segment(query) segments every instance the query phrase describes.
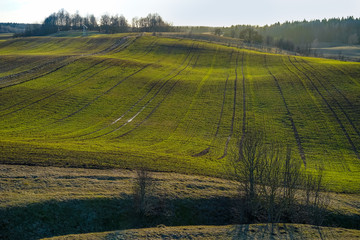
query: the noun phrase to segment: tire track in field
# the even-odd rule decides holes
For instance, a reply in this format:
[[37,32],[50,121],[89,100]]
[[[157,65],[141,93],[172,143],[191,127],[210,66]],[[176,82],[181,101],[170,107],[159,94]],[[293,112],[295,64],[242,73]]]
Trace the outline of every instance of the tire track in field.
[[[101,51],[95,53],[85,54],[80,55],[75,57],[76,58],[69,61],[69,62],[65,63],[58,67],[50,71],[31,78],[27,80],[22,81],[12,84],[1,87],[0,86],[0,90],[9,87],[24,83],[30,81],[43,77],[59,70],[79,60],[84,57],[99,55],[101,55],[109,52],[114,50],[119,47],[122,47],[116,52],[120,52],[120,51],[125,49],[126,48],[138,38],[137,36],[133,41],[129,41],[128,45],[123,45],[127,42],[126,40],[130,37],[124,37],[115,42],[114,44],[107,48]],[[35,67],[29,70],[27,70],[17,74],[0,77],[0,84],[2,80],[8,78],[12,79],[13,78],[17,78],[30,73],[35,72],[47,66],[53,64],[57,64],[55,63],[60,62],[64,59],[66,60],[72,58],[67,56],[61,58],[64,58],[60,60],[55,60],[51,62],[46,63],[40,66]]]
[[127,40],[131,37],[127,36],[122,38],[121,38],[117,40],[116,41],[114,44],[105,49],[98,52],[84,55],[82,56],[100,55],[102,55],[110,52],[116,50],[114,49],[120,48],[115,52],[119,52],[123,50],[129,46],[129,45],[135,41],[136,40],[130,41]]
[[151,116],[157,109],[167,97],[170,93],[172,90],[180,80],[179,78],[178,80],[174,82],[174,83],[168,91],[163,98],[152,110],[146,117],[146,118],[139,123],[137,123],[135,127],[119,136],[118,136],[113,139],[117,139],[125,136],[132,132],[142,125],[145,121],[149,119]]
[[[0,90],[6,88],[17,85],[34,80],[35,80],[42,77],[49,75],[77,61],[81,59],[78,57],[75,59],[71,60],[68,62],[51,70],[48,72],[41,74],[37,76],[35,76],[23,81],[17,82],[13,84],[8,85],[1,87],[0,86]],[[19,76],[16,77],[20,77],[20,74]]]
[[242,144],[245,136],[246,130],[246,87],[245,82],[244,65],[244,53],[243,51],[242,58],[242,68],[241,66],[242,74],[242,78],[243,96],[243,114],[242,131],[242,135],[240,141],[240,148],[242,148]]
[[[93,138],[97,138],[108,135],[114,132],[119,130],[126,125],[131,122],[149,105],[158,95],[168,82],[179,75],[186,69],[187,69],[194,56],[195,55],[193,55],[188,62],[187,65],[173,76],[164,82],[153,96],[153,97],[148,100],[141,108],[138,112],[137,112],[124,123],[118,127],[108,132],[98,136],[97,136]],[[150,89],[147,94],[129,109],[119,118],[114,121],[109,125],[104,127],[103,128],[90,133],[91,134],[97,132],[106,128],[114,124],[124,117],[126,113],[130,112],[134,107],[150,93],[151,89]],[[191,51],[190,51],[183,63],[182,62],[181,67],[186,61]],[[160,82],[161,78],[160,80],[157,82]],[[166,75],[169,76],[170,74]],[[163,79],[166,77],[162,78]],[[90,134],[85,134],[88,135]]]
[[290,58],[289,59],[290,61],[293,66],[307,78],[313,87],[320,96],[329,110],[330,110],[333,115],[335,119],[339,125],[344,134],[352,148],[355,154],[360,161],[360,155],[355,145],[349,135],[346,129],[341,121],[335,111],[331,106],[324,96],[308,75],[303,71],[298,68]]
[[264,55],[264,64],[269,73],[272,77],[273,78],[281,97],[284,105],[286,109],[287,113],[286,114],[291,123],[292,128],[294,135],[298,148],[300,156],[304,164],[304,165],[306,169],[306,158],[304,150],[302,146],[302,144],[301,139],[292,116],[293,116],[289,108],[288,103],[287,103],[281,87],[278,80],[270,70],[268,65],[266,55]]
[[[3,111],[8,110],[17,106],[25,102],[27,102],[39,96],[34,96],[29,98],[19,101],[21,102],[16,103],[1,110],[0,111]],[[78,73],[76,74],[79,75],[98,65],[107,60],[105,59],[103,60],[102,60],[81,71]],[[57,83],[56,85],[58,85],[74,78],[75,77],[71,76]],[[45,95],[50,93],[52,91],[48,91],[43,93],[40,95]],[[44,89],[49,88],[52,86],[49,86]],[[73,82],[73,81],[70,82],[66,84],[69,84]],[[87,73],[85,76],[82,77],[86,77]],[[58,90],[61,91],[63,90]],[[67,87],[66,89],[68,89]]]
[[230,132],[225,144],[224,150],[224,154],[218,159],[222,159],[226,157],[227,155],[227,153],[228,145],[233,134],[234,125],[236,110],[237,91],[238,74],[237,70],[238,66],[238,62],[239,54],[238,52],[236,59],[235,73],[234,86],[234,90],[233,107],[233,111],[231,124],[230,128]]
[[[360,137],[360,133],[359,131],[350,117],[342,106],[331,93],[326,87],[323,83],[313,72],[309,70],[300,63],[295,59],[296,62],[300,64],[303,68],[310,72],[313,77],[317,79],[317,80],[336,104],[344,115],[352,127],[359,137]],[[346,101],[352,106],[353,106],[348,100],[345,95],[342,94],[341,91],[336,88],[331,82],[327,81],[327,83],[331,83],[330,84],[339,94],[343,96]],[[310,66],[312,66],[306,62],[305,63]],[[327,78],[323,76],[325,79]]]
[[[140,127],[146,120],[148,120],[155,111],[160,105],[165,99],[163,99],[159,105],[155,106],[156,109],[153,109],[149,115],[148,113],[148,115],[142,122],[137,124],[136,128]],[[192,66],[193,67],[197,66],[197,63],[199,59],[200,55],[201,54],[198,54],[194,63]],[[120,136],[114,138],[119,138],[124,136],[136,129],[133,129],[124,134]],[[175,128],[174,128],[172,132],[175,132],[179,126],[180,124],[178,123]],[[181,79],[180,77],[176,82],[175,86]],[[160,144],[160,142],[164,142],[165,141],[164,139],[159,142],[156,144]],[[184,120],[183,119],[186,117],[183,117],[181,121],[180,119],[180,122]],[[192,46],[196,45],[195,44],[194,42]],[[171,137],[167,137],[167,141],[169,138]],[[194,48],[193,46],[192,48]],[[169,95],[168,93],[167,95]],[[170,135],[172,135],[171,133]]]
[[[345,95],[332,83],[328,80],[328,78],[321,74],[335,90],[341,95],[348,104],[352,107],[354,107],[353,103],[345,96],[347,95]],[[315,71],[316,71],[315,67],[313,66],[308,62],[303,59],[301,59],[303,64],[304,63],[311,68]],[[335,71],[332,69],[328,67],[327,68],[328,70],[334,73]],[[338,71],[341,71],[343,75],[344,73],[340,70]]]
[[96,72],[82,80],[82,81],[76,83],[61,90],[44,97],[28,104],[22,107],[7,113],[6,114],[0,115],[0,117],[3,117],[20,111],[24,109],[40,102],[47,99],[57,95],[65,91],[82,83],[85,82],[95,76],[104,71],[108,69],[113,66],[108,66],[103,69],[97,72]]
[[[191,119],[190,121],[186,121],[184,120],[189,119],[189,116],[194,108],[199,99],[199,97],[206,81],[209,79],[213,72],[215,63],[217,59],[217,55],[219,51],[219,47],[217,47],[215,52],[212,57],[211,65],[206,74],[204,77],[202,77],[196,88],[195,92],[192,96],[191,101],[185,115],[184,116],[181,121],[180,125],[184,126],[184,128],[186,132],[191,132],[187,136],[186,140],[182,141],[184,145],[189,143],[194,136],[197,135],[197,136],[199,135],[195,133],[197,132],[195,131],[188,130],[191,128]],[[200,54],[199,54],[194,64],[193,63],[193,68],[196,68]],[[177,129],[179,125],[175,128]]]
[[[142,125],[144,122],[148,120],[151,116],[157,109],[168,96],[181,79],[180,77],[179,79],[174,82],[174,83],[165,95],[164,97],[153,109],[146,117],[144,120],[139,123],[137,123],[135,127],[132,129],[119,136],[114,138],[115,139],[117,139],[125,136],[132,132]],[[193,66],[196,66],[198,60],[200,56],[201,55],[197,55],[197,57]],[[187,65],[188,66],[190,65],[191,59]],[[193,58],[195,55],[192,56],[192,57]]]
[[65,60],[66,60],[67,57],[60,57],[60,59],[54,59],[53,61],[49,61],[45,63],[43,63],[30,69],[26,70],[13,74],[8,75],[1,77],[0,78],[0,82],[6,79],[10,78],[16,78],[30,73],[39,71],[39,70],[43,69],[48,66],[62,61]]
[[139,59],[142,58],[146,56],[151,52],[152,52],[157,44],[156,44],[158,41],[158,39],[156,39],[150,43],[147,47],[147,49],[144,54],[138,57],[133,58],[135,59]]
[[67,119],[75,115],[83,110],[92,104],[101,97],[107,94],[123,82],[129,78],[135,75],[146,68],[152,64],[147,64],[138,70],[122,79],[113,86],[104,92],[93,99],[85,105],[72,113],[63,118],[56,121],[54,123],[62,121]]
[[[306,91],[307,95],[311,100],[311,101],[316,107],[318,111],[325,119],[328,125],[329,125],[331,120],[328,118],[331,118],[331,116],[325,113],[323,110],[319,101],[322,101],[313,94],[315,94],[311,88],[312,87],[307,87],[304,82],[305,80],[302,78],[300,76],[301,73],[297,72],[297,70],[295,67],[294,70],[290,69],[290,68],[283,58],[283,66],[285,66],[289,72],[297,78],[298,82],[302,88]],[[290,62],[291,62],[290,56],[287,56],[287,62],[291,64]],[[327,137],[330,138],[331,138],[328,132],[327,133]],[[344,157],[343,153],[340,152],[342,156],[343,159]],[[293,87],[295,87],[292,81],[291,83]],[[319,128],[318,124],[316,124],[316,128]],[[338,143],[340,140],[337,139],[336,142]],[[333,130],[332,132],[331,130],[331,134],[334,134]],[[349,170],[349,168],[344,166],[346,168]]]
[[[228,73],[225,83],[225,84],[223,96],[223,100],[221,108],[219,120],[217,124],[217,128],[215,133],[213,139],[216,139],[217,136],[219,131],[222,119],[224,108],[226,96],[227,87],[228,83],[229,75]],[[196,154],[192,155],[192,157],[200,157],[205,155],[209,153],[211,148],[211,143],[207,148],[203,150]]]
[[[194,44],[193,44],[182,63],[181,62],[180,66],[175,69],[165,76],[157,80],[155,84],[146,92],[146,94],[137,101],[118,118],[115,120],[110,124],[101,128],[85,134],[76,137],[82,137],[90,135],[105,129],[113,125],[119,121],[128,113],[150,94],[153,89],[163,80],[170,76],[185,64],[185,63],[189,57],[192,51]],[[190,59],[187,65],[173,76],[164,82],[155,94],[141,109],[124,124],[117,128],[107,133],[103,134],[99,136],[93,137],[94,138],[102,137],[118,130],[125,125],[130,122],[142,112],[148,104],[150,104],[153,100],[165,86],[169,81],[177,76],[187,68],[192,60],[194,56],[194,54]]]
[[[213,138],[212,142],[215,140],[218,135],[222,120],[223,116],[223,114],[226,98],[226,94],[228,86],[229,74],[228,74],[226,79],[223,94],[223,99],[220,114],[219,119],[217,124],[217,128]],[[192,157],[198,157],[203,156],[209,153],[211,148],[212,143],[211,145],[210,143],[207,148],[198,153],[193,155]],[[230,66],[233,53],[233,50],[230,55],[229,62],[229,68]]]

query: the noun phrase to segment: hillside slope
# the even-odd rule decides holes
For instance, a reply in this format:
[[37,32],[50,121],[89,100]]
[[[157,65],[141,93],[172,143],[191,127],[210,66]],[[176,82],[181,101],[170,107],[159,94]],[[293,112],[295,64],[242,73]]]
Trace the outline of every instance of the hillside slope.
[[[259,225],[221,226],[244,223],[239,217],[237,209],[241,202],[237,199],[239,185],[232,181],[204,176],[157,172],[149,173],[152,180],[156,184],[150,193],[156,198],[150,201],[158,210],[151,215],[142,220],[134,209],[133,194],[137,176],[135,171],[112,169],[105,170],[97,169],[68,168],[10,165],[0,164],[0,239],[36,239],[73,234],[88,233],[84,235],[67,236],[58,239],[141,239],[148,235],[150,240],[162,236],[170,238],[190,236],[194,238],[224,239],[228,237],[248,235],[250,237],[270,236],[288,239],[295,235],[293,239],[306,238],[318,239],[319,233],[325,239],[346,239],[350,236],[359,235],[360,227],[358,223],[360,219],[360,194],[348,194],[330,193],[330,205],[325,214],[326,218],[322,225],[336,228],[327,228],[308,225],[278,224],[275,230],[276,235],[270,235],[270,225]],[[295,217],[290,217],[289,221],[294,223],[300,221]],[[315,224],[317,220],[308,219],[309,224]],[[154,229],[137,229],[139,228],[156,228]],[[201,227],[186,225],[202,225]],[[188,226],[175,228],[173,226]]]
[[158,171],[173,171],[184,173],[223,176],[225,160],[231,156],[231,151],[247,129],[258,129],[264,131],[268,143],[276,141],[293,148],[294,156],[310,171],[322,165],[329,189],[340,192],[360,192],[360,64],[320,59],[268,54],[197,41],[149,36],[121,35],[83,37],[42,37],[11,39],[0,42],[0,133],[1,163],[91,167],[104,168],[112,167],[131,168],[142,166]]
[[60,240],[64,239],[69,240],[85,240],[89,239],[93,240],[114,239],[126,239],[130,240],[147,239],[206,239],[216,239],[230,240],[235,239],[270,239],[274,240],[281,239],[336,239],[359,239],[360,231],[338,228],[318,227],[309,225],[293,224],[276,224],[271,232],[271,225],[261,224],[254,224],[252,225],[239,225],[217,226],[197,226],[175,227],[154,228],[118,231],[112,232],[71,235],[49,238],[45,238],[48,240]]

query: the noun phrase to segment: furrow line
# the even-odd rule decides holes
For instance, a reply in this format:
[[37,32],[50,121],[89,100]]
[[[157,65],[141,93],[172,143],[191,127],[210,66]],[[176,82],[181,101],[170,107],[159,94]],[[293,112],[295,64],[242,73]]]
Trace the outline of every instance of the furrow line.
[[67,58],[65,57],[61,57],[61,59],[58,59],[41,64],[32,68],[18,73],[5,76],[1,77],[0,76],[0,81],[2,81],[9,78],[16,78],[29,73],[35,72],[41,69],[42,69],[47,66],[55,63],[60,62],[65,59]]
[[[353,122],[350,117],[342,106],[331,93],[326,87],[320,79],[311,71],[309,71],[313,77],[317,79],[317,80],[324,89],[336,104],[344,115],[352,127],[359,137],[360,137],[360,133],[359,131]],[[341,93],[335,86],[330,83],[330,84],[336,91]],[[304,69],[308,70],[307,68],[302,65]],[[297,59],[295,59],[297,63],[302,64],[298,62]],[[346,96],[345,99],[347,99]]]
[[[128,113],[135,107],[144,99],[145,99],[158,84],[159,83],[166,78],[172,75],[175,71],[183,66],[190,55],[192,51],[193,50],[190,50],[181,64],[181,65],[165,76],[160,79],[148,90],[146,94],[142,97],[128,109],[118,118],[115,120],[110,124],[101,128],[85,134],[76,137],[82,137],[90,135],[105,129],[113,125],[119,121]],[[189,65],[194,55],[193,55],[185,67],[179,71],[173,76],[164,82],[152,98],[132,117],[130,122],[145,109],[145,108],[158,94],[169,81],[177,76],[186,69]],[[123,123],[123,125],[104,134],[94,137],[95,138],[101,137],[109,134],[118,130],[125,125]],[[125,123],[127,124],[129,120]]]
[[139,123],[137,123],[135,127],[130,130],[119,136],[114,138],[115,139],[117,139],[125,136],[132,132],[142,125],[145,121],[149,119],[151,116],[157,109],[167,97],[170,93],[172,90],[180,80],[179,78],[171,87],[168,91],[164,97],[152,110],[146,117],[146,118]]
[[226,157],[227,155],[227,153],[228,145],[233,134],[234,125],[236,110],[237,91],[237,90],[238,72],[237,74],[238,62],[239,54],[238,52],[236,59],[235,73],[234,86],[234,90],[233,107],[232,119],[231,123],[230,132],[225,144],[224,150],[224,154],[218,159],[222,159]]
[[105,49],[101,51],[96,53],[90,54],[88,55],[100,55],[108,53],[114,50],[119,47],[121,48],[115,52],[118,52],[124,49],[129,45],[131,44],[131,40],[130,42],[129,40],[130,43],[126,44],[128,45],[125,45],[128,41],[129,38],[130,37],[125,37],[118,39],[114,44]]
[[245,135],[246,131],[246,87],[245,82],[244,65],[244,53],[243,51],[242,60],[242,66],[241,68],[242,72],[243,96],[243,114],[242,131],[242,135],[240,141],[240,147],[241,149],[242,145]]
[[[221,108],[219,119],[217,124],[217,128],[213,138],[212,143],[216,138],[217,136],[221,125],[223,114],[226,98],[227,86],[228,84],[229,74],[228,74],[226,79],[224,88],[222,105]],[[193,157],[198,157],[203,156],[210,152],[211,146],[213,144],[209,144],[207,148],[198,153],[193,155]],[[229,62],[229,66],[231,63],[232,56],[233,54],[233,50],[230,55]]]
[[31,78],[27,80],[26,80],[16,83],[1,87],[0,86],[0,90],[6,88],[17,85],[34,80],[36,80],[37,79],[53,73],[65,67],[70,64],[75,62],[79,60],[81,58],[78,58],[74,59],[50,71],[45,73]]
[[[353,103],[347,98],[345,94],[344,94],[332,83],[328,80],[328,78],[323,75],[322,75],[328,82],[336,91],[337,92],[339,93],[350,106],[353,107]],[[309,63],[303,59],[301,59],[302,61],[302,63],[304,63],[308,66],[314,70],[316,70],[315,67],[314,67]],[[328,71],[330,71],[334,73],[333,69],[331,69],[328,67],[326,68],[330,70]]]
[[[35,96],[28,98],[10,106],[5,108],[0,111],[3,111],[8,110],[17,106],[25,102],[28,102],[33,99],[40,96]],[[107,60],[105,59],[98,62],[96,63],[76,74],[79,75],[98,65]],[[57,83],[57,85],[58,85],[74,78],[75,77],[71,76]],[[44,93],[41,95],[45,95],[50,93],[52,91],[48,91]],[[60,92],[64,90],[64,89],[57,91]],[[73,82],[73,81],[70,82],[66,84],[69,84]],[[89,74],[84,74],[86,75],[82,77],[87,77],[85,76]],[[50,88],[52,86],[50,86],[46,88]],[[92,74],[91,78],[93,76]],[[55,93],[51,94],[54,95],[54,94]],[[68,89],[67,87],[66,89]]]
[[286,109],[288,118],[290,120],[293,132],[294,132],[294,137],[296,141],[298,148],[300,156],[304,164],[304,165],[306,169],[306,159],[304,149],[303,150],[301,139],[299,134],[292,116],[292,114],[287,103],[281,87],[278,80],[270,70],[269,65],[268,67],[266,55],[264,55],[264,64],[269,73],[272,77],[273,78],[281,97],[284,105]]
[[[147,120],[151,117],[151,116],[157,109],[168,96],[170,93],[181,79],[180,77],[179,79],[174,82],[174,83],[165,95],[164,97],[153,109],[146,117],[144,120],[139,123],[138,122],[134,128],[119,136],[114,138],[115,139],[123,137],[127,135],[132,132],[139,127]],[[196,65],[199,58],[199,55],[198,55],[195,61],[194,65]],[[191,61],[191,59],[187,65],[188,67],[190,63]],[[193,54],[192,59],[194,56]]]
[[31,106],[40,102],[47,99],[57,95],[63,92],[80,84],[85,82],[90,79],[94,76],[97,75],[102,72],[108,69],[113,66],[107,66],[107,67],[87,77],[81,81],[73,85],[67,87],[61,90],[51,94],[47,96],[30,103],[22,107],[15,110],[2,115],[0,115],[0,117],[3,117],[20,111]]
[[334,110],[326,99],[314,83],[311,79],[305,72],[301,70],[292,62],[290,58],[289,58],[292,65],[307,78],[313,87],[320,96],[329,110],[330,110],[333,115],[335,119],[339,125],[344,134],[352,148],[355,154],[360,161],[360,155],[355,145],[351,139],[346,129],[339,118]]
[[123,82],[129,78],[135,75],[146,68],[152,64],[148,64],[146,65],[140,69],[131,74],[126,77],[122,79],[117,83],[113,86],[104,92],[93,99],[85,105],[79,109],[63,118],[56,121],[54,123],[62,121],[71,117],[75,115],[83,110],[92,104],[101,97],[105,95],[111,91]]
[[153,51],[155,47],[158,40],[154,40],[148,47],[148,50],[141,56],[134,59],[139,59],[139,58],[147,56],[149,53]]

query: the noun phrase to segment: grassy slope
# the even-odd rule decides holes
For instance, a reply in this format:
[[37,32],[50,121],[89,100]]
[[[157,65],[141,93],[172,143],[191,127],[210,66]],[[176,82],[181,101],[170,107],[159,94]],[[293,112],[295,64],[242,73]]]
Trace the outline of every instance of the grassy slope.
[[82,240],[125,239],[182,239],[230,239],[271,239],[275,240],[280,239],[346,239],[359,239],[360,231],[340,228],[317,227],[309,225],[293,224],[275,224],[272,229],[272,225],[260,224],[253,224],[251,225],[238,225],[216,226],[197,226],[175,227],[154,228],[118,231],[112,232],[85,234],[75,235],[71,235],[49,238],[45,238],[49,240],[60,240],[64,239],[69,240]]
[[98,35],[84,38],[43,37],[7,40],[0,43],[0,58],[5,64],[0,67],[0,133],[1,163],[11,163],[68,166],[136,168],[142,164],[153,170],[219,176],[223,174],[223,165],[237,139],[242,136],[243,130],[254,127],[265,131],[268,142],[276,141],[292,145],[294,156],[311,170],[323,165],[330,190],[360,193],[360,126],[360,65],[356,63],[346,63],[337,61],[266,54],[189,40],[170,39],[158,37],[129,35]]
[[[134,171],[113,169],[109,170],[47,167],[11,165],[0,165],[0,184],[1,188],[0,201],[0,239],[34,239],[71,234],[122,230],[142,227],[154,227],[160,224],[171,226],[198,225],[222,225],[236,222],[236,215],[233,210],[237,203],[231,200],[237,193],[238,185],[233,182],[222,179],[192,175],[185,175],[174,173],[152,173],[151,176],[157,187],[152,191],[163,200],[163,207],[170,212],[162,212],[155,218],[147,219],[146,224],[137,223],[137,214],[132,211],[132,191],[135,175]],[[305,238],[317,238],[320,233],[326,238],[353,237],[359,235],[360,198],[358,194],[341,194],[331,193],[331,209],[328,213],[329,222],[323,223],[327,225],[358,229],[318,228],[310,226],[285,224],[275,228],[276,237],[289,237],[299,234]],[[198,227],[193,226],[174,228],[119,231],[112,233],[91,234],[67,237],[64,239],[124,239],[136,239],[141,238],[148,234],[153,238],[163,235],[168,237],[181,236],[216,237],[221,238],[238,234],[245,234],[258,237],[260,233],[268,237],[269,231],[264,225],[238,226]]]

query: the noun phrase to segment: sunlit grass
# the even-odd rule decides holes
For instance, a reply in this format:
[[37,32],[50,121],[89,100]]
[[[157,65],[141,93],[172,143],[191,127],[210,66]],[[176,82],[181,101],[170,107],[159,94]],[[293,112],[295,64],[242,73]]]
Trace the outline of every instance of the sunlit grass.
[[[224,161],[232,155],[224,149],[234,147],[243,134],[243,129],[255,128],[264,132],[267,143],[276,142],[292,147],[294,157],[311,171],[323,167],[329,190],[340,192],[359,192],[360,179],[359,174],[360,128],[359,95],[360,91],[359,64],[313,58],[291,57],[257,52],[190,40],[165,38],[161,37],[116,34],[112,35],[95,35],[88,37],[38,37],[0,41],[0,57],[5,63],[0,69],[1,86],[0,103],[0,133],[1,161],[8,163],[105,168],[136,168],[144,165],[152,170],[216,176],[224,176]],[[300,148],[306,157],[301,159]]]

